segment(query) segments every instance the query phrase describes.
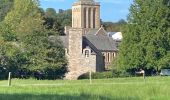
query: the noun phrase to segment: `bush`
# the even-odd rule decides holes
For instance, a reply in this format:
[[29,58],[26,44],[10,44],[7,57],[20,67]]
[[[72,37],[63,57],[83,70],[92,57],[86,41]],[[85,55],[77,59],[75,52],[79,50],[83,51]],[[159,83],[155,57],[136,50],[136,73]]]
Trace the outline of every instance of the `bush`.
[[[124,71],[119,71],[114,70],[110,71],[102,72],[92,73],[92,79],[100,79],[113,78],[124,77],[128,77],[132,75],[128,72]],[[89,73],[86,73],[78,77],[78,79],[89,79]]]
[[4,69],[1,67],[0,68],[0,80],[8,79],[8,72]]
[[100,79],[109,78],[113,78],[113,73],[110,71],[106,72],[98,73],[93,73],[92,76],[93,79]]
[[[112,71],[108,71],[106,72],[102,72],[92,73],[92,79],[100,79],[109,78],[113,78],[113,74]],[[78,79],[89,79],[89,73],[86,73],[80,76],[79,77]]]

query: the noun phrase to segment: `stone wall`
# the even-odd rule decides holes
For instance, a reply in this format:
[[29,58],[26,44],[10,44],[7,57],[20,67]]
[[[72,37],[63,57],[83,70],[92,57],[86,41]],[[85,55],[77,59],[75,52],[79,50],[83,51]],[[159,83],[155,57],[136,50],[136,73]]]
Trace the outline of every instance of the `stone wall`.
[[76,28],[77,29],[72,28],[71,30],[70,28],[69,35],[69,41],[68,58],[68,68],[69,72],[66,75],[65,79],[74,80],[76,79],[81,75],[90,71],[91,69],[94,72],[96,72],[96,55],[91,55],[90,53],[89,57],[86,57],[83,52],[82,47],[82,35],[84,31],[82,30],[84,29],[80,29]]
[[77,2],[73,4],[72,9],[72,27],[69,31],[68,40],[69,41],[68,44],[67,56],[68,60],[68,68],[69,72],[66,75],[65,79],[73,80],[78,78],[81,75],[90,71],[91,70],[94,72],[103,70],[103,60],[101,55],[95,54],[90,54],[87,58],[83,52],[83,47],[82,49],[83,41],[83,35],[91,29],[99,29],[100,27],[100,4],[96,2],[89,2],[83,1],[81,2]]
[[100,5],[99,3],[85,4],[74,3],[72,7],[72,27],[75,28],[88,28],[95,29],[93,28],[97,29],[100,28]]
[[110,52],[112,51],[108,52],[110,51],[106,52],[102,52],[102,53],[104,56],[105,70],[110,70],[111,69],[111,65],[113,61],[114,61],[117,54],[117,52],[116,51],[112,52],[114,51]]
[[[69,35],[69,41],[68,45],[69,43],[68,49],[68,53],[69,57],[68,55],[69,63],[69,67],[73,68],[70,70],[74,70],[79,69],[75,66],[79,65],[80,58],[82,54],[82,39],[83,29],[73,28],[71,30],[70,28]],[[73,66],[75,67],[72,67]]]

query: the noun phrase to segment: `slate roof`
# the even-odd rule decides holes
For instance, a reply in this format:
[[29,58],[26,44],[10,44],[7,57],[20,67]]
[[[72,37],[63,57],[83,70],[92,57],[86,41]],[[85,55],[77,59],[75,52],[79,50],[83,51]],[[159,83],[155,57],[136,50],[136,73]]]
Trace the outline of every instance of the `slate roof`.
[[94,34],[95,35],[99,29],[94,29],[90,31],[86,34]]
[[92,34],[88,34],[84,36],[86,37],[85,38],[99,50],[102,51],[117,51],[118,50],[116,46],[116,42],[110,37],[106,36],[99,36]]
[[[110,37],[107,35],[101,36],[103,35],[96,35],[96,34],[98,31],[98,29],[94,29],[92,30],[85,35],[83,39],[85,39],[82,41],[86,43],[83,43],[83,47],[86,45],[90,46],[93,45],[97,50],[102,51],[117,51],[118,49],[116,44],[116,40],[115,42],[112,37]],[[59,38],[65,48],[68,48],[68,36],[59,36]],[[93,48],[92,46],[91,48]]]

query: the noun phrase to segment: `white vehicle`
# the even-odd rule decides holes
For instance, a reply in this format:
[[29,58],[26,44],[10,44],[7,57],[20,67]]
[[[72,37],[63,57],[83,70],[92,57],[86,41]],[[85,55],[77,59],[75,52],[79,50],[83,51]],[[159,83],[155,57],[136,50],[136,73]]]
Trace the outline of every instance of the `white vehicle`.
[[161,69],[161,71],[160,75],[163,76],[170,76],[170,69]]

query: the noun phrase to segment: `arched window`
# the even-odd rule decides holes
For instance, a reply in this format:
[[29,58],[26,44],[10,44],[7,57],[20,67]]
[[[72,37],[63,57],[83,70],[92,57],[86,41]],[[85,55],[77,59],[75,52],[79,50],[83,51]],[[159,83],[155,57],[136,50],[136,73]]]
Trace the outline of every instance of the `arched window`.
[[86,8],[84,8],[84,28],[86,28]]
[[85,50],[85,56],[86,58],[89,57],[89,50]]
[[95,22],[96,10],[96,8],[94,8],[93,11],[93,27],[94,29],[96,25],[95,24],[96,20]]
[[115,53],[112,53],[112,57],[115,58]]

